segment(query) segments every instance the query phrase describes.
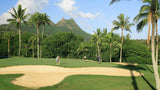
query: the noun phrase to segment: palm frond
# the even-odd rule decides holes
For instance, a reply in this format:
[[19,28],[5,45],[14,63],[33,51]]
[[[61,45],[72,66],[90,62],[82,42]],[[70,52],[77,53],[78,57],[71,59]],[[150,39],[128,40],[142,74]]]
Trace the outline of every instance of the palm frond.
[[22,13],[22,8],[20,4],[18,6],[18,17],[20,17]]
[[14,23],[18,22],[15,20],[17,19],[7,19],[7,22]]
[[17,17],[17,16],[10,12],[8,13],[10,13],[12,17],[16,19]]
[[115,20],[111,23],[116,27],[118,27],[116,26],[121,27],[121,25],[118,21]]
[[142,20],[148,18],[149,13],[141,13],[137,15],[134,19],[135,22],[137,23]]
[[98,36],[102,33],[100,29],[101,28],[98,28],[96,34],[97,32],[97,36]]
[[134,17],[133,21],[137,23],[138,22],[140,17],[139,18],[139,13],[138,15]]
[[152,2],[152,0],[143,0],[143,3],[147,3],[151,4]]
[[136,27],[137,27],[138,34],[140,32],[141,32],[144,27],[148,22],[148,18],[147,18],[145,19],[144,19],[138,23]]
[[156,12],[156,18],[159,19],[160,15],[160,11]]
[[119,1],[121,0],[112,0],[109,5],[113,4],[114,3]]
[[28,18],[30,14],[28,14],[22,17],[23,22],[26,18],[27,20],[27,16]]
[[21,15],[20,18],[23,18],[26,10],[26,8],[21,11]]
[[103,30],[103,34],[106,35],[107,33],[107,28],[104,28]]
[[126,17],[123,21],[123,27],[129,23],[129,17],[127,15]]
[[149,14],[151,7],[150,5],[143,5],[140,10],[139,13],[141,13],[148,12]]
[[111,29],[113,30],[111,31],[117,30],[121,27],[115,27]]
[[14,7],[13,10],[16,17],[18,17],[18,15]]
[[126,25],[125,28],[125,30],[130,32],[131,33],[132,33],[130,29],[130,25]]

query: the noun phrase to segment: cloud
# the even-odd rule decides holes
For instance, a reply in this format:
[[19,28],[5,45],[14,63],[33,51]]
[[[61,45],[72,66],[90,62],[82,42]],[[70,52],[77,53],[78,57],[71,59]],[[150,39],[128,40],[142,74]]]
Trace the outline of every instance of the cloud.
[[89,12],[85,13],[81,11],[78,11],[78,6],[75,6],[76,3],[75,0],[62,0],[57,4],[56,5],[62,9],[65,13],[73,17],[77,17],[86,18],[93,18],[97,17],[100,13],[96,13],[95,15]]
[[97,13],[94,15],[88,12],[89,13],[84,13],[80,11],[76,14],[80,17],[87,18],[93,18],[97,17],[100,13]]
[[57,5],[61,8],[62,8],[65,13],[71,13],[77,10],[77,9],[78,8],[73,5],[77,3],[73,0],[63,0],[58,4]]
[[[21,4],[23,9],[26,8],[27,8],[26,11],[26,13],[28,13],[32,14],[38,11],[41,11],[42,10],[48,5],[49,1],[50,0],[19,0],[15,6],[14,7],[16,10],[19,4]],[[3,13],[0,17],[0,24],[8,24],[8,22],[6,20],[10,18],[12,18],[10,14],[7,12]],[[12,7],[9,11],[8,9],[9,12],[13,12]]]

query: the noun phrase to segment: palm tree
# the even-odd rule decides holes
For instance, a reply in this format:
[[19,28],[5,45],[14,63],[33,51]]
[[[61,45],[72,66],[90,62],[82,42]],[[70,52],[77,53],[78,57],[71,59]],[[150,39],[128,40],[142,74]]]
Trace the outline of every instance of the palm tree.
[[33,23],[34,21],[37,27],[37,56],[39,59],[39,43],[40,45],[39,40],[39,27],[41,23],[42,18],[41,13],[37,12],[35,13],[31,16],[29,20],[31,20]]
[[155,33],[155,29],[156,19],[156,15],[157,5],[159,5],[158,2],[158,0],[152,0],[152,5],[151,3],[152,11],[152,34],[151,45],[152,57],[152,61],[154,73],[155,77],[156,85],[157,90],[160,90],[160,81],[158,71],[158,67],[156,66],[158,66],[155,59],[155,35],[154,37]]
[[[88,51],[86,43],[82,42],[81,42],[77,50],[78,54],[80,54],[81,52],[82,56],[84,55],[82,54],[86,51]],[[83,58],[83,57],[82,57],[82,58]]]
[[92,35],[92,40],[96,42],[97,46],[98,54],[99,59],[100,57],[99,62],[99,64],[101,60],[100,56],[101,57],[100,53],[101,51],[100,46],[102,42],[102,33],[100,29],[101,28],[98,28],[96,33],[95,31],[93,37]]
[[8,43],[8,57],[10,57],[10,42],[11,36],[11,32],[7,31],[9,32],[5,32],[4,35],[3,39],[4,38],[7,39]]
[[[156,18],[155,22],[156,26],[156,65],[158,65],[158,29],[157,24],[158,26],[158,20],[160,16],[160,3],[156,3],[159,5],[156,7],[155,15],[156,13]],[[158,66],[156,66],[157,68],[158,70]]]
[[31,36],[29,40],[27,41],[29,42],[33,43],[32,44],[30,48],[32,48],[32,57],[34,57],[34,46],[36,39],[36,37],[35,36]]
[[152,11],[152,7],[151,6],[152,0],[143,0],[143,3],[148,3],[144,5],[143,5],[140,10],[138,15],[133,19],[137,22],[138,22],[137,26],[137,30],[138,32],[142,31],[143,27],[148,24],[149,24],[148,31],[147,44],[149,49],[150,39],[150,33],[151,25]]
[[110,63],[113,61],[111,60],[112,58],[112,52],[111,54],[112,48],[112,38],[113,34],[112,31],[107,34],[107,38],[109,39],[110,49]]
[[28,44],[26,43],[23,44],[26,52],[26,55],[25,56],[27,57],[28,48]]
[[42,37],[42,39],[40,49],[40,59],[41,57],[42,50],[43,42],[42,44],[43,40],[43,36],[44,32],[45,24],[50,24],[51,20],[50,22],[49,16],[45,13],[44,13],[42,14],[41,15],[41,19],[42,17],[41,22],[43,26]]
[[133,23],[129,23],[129,17],[126,17],[125,19],[124,14],[121,14],[117,17],[118,21],[115,20],[112,22],[114,26],[112,30],[116,30],[120,28],[121,28],[122,32],[121,46],[120,57],[120,64],[122,61],[122,52],[123,38],[123,32],[124,28],[126,31],[130,31],[131,33],[130,26],[135,25]]
[[14,7],[13,9],[14,13],[9,12],[13,18],[14,19],[8,19],[7,21],[12,23],[16,23],[17,24],[17,28],[19,32],[19,55],[17,56],[21,56],[21,32],[20,25],[23,21],[25,24],[25,19],[29,16],[27,15],[29,14],[25,15],[26,8],[24,9],[22,9],[21,5],[18,5],[17,12]]

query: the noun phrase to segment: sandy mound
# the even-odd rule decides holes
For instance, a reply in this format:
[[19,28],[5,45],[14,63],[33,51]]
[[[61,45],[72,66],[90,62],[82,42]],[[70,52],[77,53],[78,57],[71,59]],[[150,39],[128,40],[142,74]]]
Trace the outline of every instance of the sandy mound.
[[0,74],[25,74],[21,77],[17,78],[13,80],[12,81],[13,84],[18,85],[25,87],[32,88],[38,88],[42,87],[51,86],[60,82],[66,77],[70,75],[82,74],[97,75],[104,75],[121,76],[140,76],[140,73],[139,73],[135,71],[131,71],[123,69],[117,68],[99,67],[94,67],[76,68],[67,68],[52,66],[34,65],[25,65],[23,66],[14,66],[2,68],[0,68]]

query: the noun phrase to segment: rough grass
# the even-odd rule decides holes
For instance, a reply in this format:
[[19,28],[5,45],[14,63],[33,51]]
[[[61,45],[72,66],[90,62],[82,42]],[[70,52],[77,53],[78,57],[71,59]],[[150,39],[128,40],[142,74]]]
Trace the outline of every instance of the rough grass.
[[[111,67],[122,68],[130,70],[132,73],[132,70],[135,70],[143,73],[144,75],[145,76],[133,77],[135,76],[129,77],[122,77],[112,76],[94,75],[77,75],[69,76],[63,80],[63,81],[56,85],[49,87],[45,87],[38,89],[41,90],[76,90],[74,89],[81,90],[91,90],[89,89],[96,90],[155,90],[155,81],[152,67],[151,65],[147,65],[129,66],[124,66],[115,64],[105,63],[98,64],[98,62],[93,61],[89,61],[85,62],[82,60],[68,59],[64,59],[62,58],[60,59],[61,65],[58,66],[67,67]],[[34,58],[20,58],[16,57],[14,58],[4,59],[0,59],[0,67],[14,66],[17,65],[46,65],[57,66],[54,58],[44,58],[40,59]],[[10,83],[10,81],[17,77],[22,76],[20,75],[0,75],[0,90],[30,90],[30,89],[14,85]],[[160,72],[160,65],[159,67],[159,74]]]

